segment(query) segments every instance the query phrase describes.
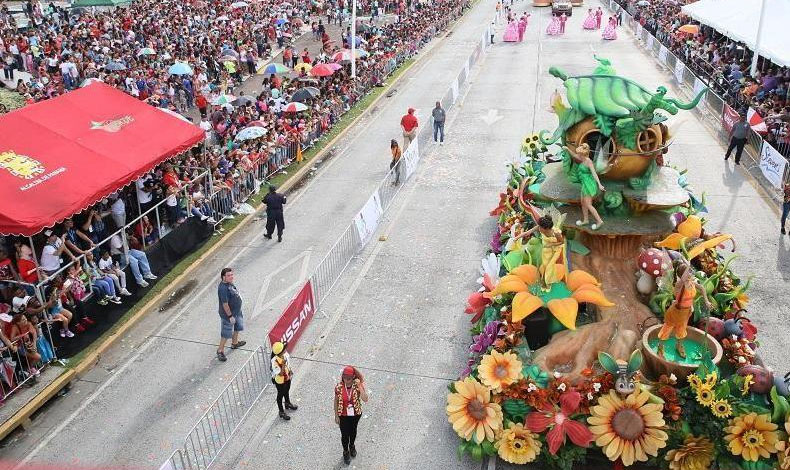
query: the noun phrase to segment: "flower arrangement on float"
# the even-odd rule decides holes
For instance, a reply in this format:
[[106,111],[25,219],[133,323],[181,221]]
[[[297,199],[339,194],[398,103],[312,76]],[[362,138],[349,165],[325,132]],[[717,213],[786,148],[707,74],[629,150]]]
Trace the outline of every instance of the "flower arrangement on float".
[[[659,319],[670,308],[672,287],[679,278],[676,256],[689,262],[695,278],[710,297],[710,308],[697,298],[693,323],[722,347],[723,360],[716,364],[709,350],[698,351],[696,371],[685,377],[666,372],[651,380],[643,373],[642,349],[636,348],[627,361],[619,361],[604,352],[578,376],[570,378],[561,371],[547,371],[532,362],[534,350],[547,343],[553,334],[593,321],[588,311],[613,305],[603,292],[607,279],[598,279],[586,271],[567,269],[568,259],[548,258],[536,239],[527,235],[541,217],[548,215],[556,222],[563,216],[551,204],[533,200],[527,188],[543,179],[542,163],[530,157],[508,164],[508,183],[491,215],[498,219],[490,251],[482,261],[479,290],[468,297],[466,313],[470,315],[472,340],[467,361],[458,380],[449,385],[446,407],[449,422],[461,440],[457,451],[477,457],[495,456],[513,464],[540,463],[547,468],[568,470],[591,463],[611,462],[612,469],[636,465],[675,470],[738,469],[749,470],[790,469],[790,429],[789,376],[782,377],[761,366],[754,351],[758,345],[756,328],[745,316],[747,282],[742,282],[730,269],[731,259],[725,259],[719,251],[730,235],[704,233],[705,220],[694,211],[675,212],[676,230],[635,260],[640,275],[648,273],[653,282],[638,290]],[[532,321],[543,313],[543,322]],[[547,338],[535,338],[536,330]],[[551,238],[544,230],[543,242]]]

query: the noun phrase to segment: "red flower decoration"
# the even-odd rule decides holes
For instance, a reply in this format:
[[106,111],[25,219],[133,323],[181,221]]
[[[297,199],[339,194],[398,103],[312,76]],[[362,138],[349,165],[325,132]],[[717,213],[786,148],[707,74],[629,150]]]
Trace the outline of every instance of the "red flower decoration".
[[594,436],[585,425],[572,419],[572,415],[578,412],[582,398],[578,391],[569,391],[562,394],[559,399],[560,405],[559,409],[555,406],[546,408],[540,411],[530,413],[526,418],[525,423],[528,429],[533,432],[543,433],[546,429],[551,428],[546,435],[546,440],[549,446],[549,451],[553,456],[565,442],[567,436],[576,445],[582,447],[588,447]]
[[465,312],[474,315],[470,323],[476,323],[482,316],[487,306],[491,304],[491,299],[484,297],[483,292],[474,292],[468,297]]

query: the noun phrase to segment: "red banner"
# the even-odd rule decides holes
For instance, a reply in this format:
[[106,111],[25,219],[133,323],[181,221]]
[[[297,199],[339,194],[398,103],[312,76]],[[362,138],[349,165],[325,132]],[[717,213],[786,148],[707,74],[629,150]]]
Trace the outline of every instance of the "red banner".
[[725,130],[729,133],[732,129],[734,125],[740,118],[740,114],[733,109],[725,102],[722,117],[722,125]]
[[304,286],[288,305],[275,325],[268,334],[270,344],[277,342],[287,342],[287,350],[291,350],[307,325],[315,314],[316,309],[311,282],[308,280]]

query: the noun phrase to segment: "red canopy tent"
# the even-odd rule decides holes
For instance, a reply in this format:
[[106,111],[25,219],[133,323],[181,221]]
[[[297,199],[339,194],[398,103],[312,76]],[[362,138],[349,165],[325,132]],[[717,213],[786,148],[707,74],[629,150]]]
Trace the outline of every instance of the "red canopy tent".
[[33,235],[79,212],[143,175],[161,162],[190,148],[203,140],[205,134],[200,128],[159,110],[103,83],[95,83],[51,100],[40,102],[0,116],[0,233],[8,235]]

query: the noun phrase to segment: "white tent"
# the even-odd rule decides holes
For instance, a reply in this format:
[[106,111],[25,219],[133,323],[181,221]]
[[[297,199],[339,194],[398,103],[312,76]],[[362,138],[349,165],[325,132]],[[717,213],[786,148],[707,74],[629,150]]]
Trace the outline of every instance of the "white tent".
[[[683,12],[699,22],[709,26],[734,40],[745,43],[751,50],[755,50],[755,46],[761,11],[762,0],[701,0],[682,7]],[[790,66],[790,0],[765,0],[766,13],[758,54],[780,65]]]

